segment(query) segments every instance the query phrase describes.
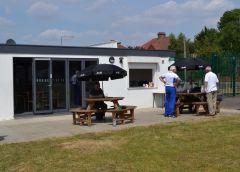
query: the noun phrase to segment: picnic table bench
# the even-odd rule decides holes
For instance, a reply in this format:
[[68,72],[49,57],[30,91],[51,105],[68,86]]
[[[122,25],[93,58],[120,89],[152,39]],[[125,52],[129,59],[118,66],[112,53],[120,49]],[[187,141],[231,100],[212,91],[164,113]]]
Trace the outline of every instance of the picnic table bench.
[[89,126],[90,126],[92,122],[91,121],[91,117],[95,114],[96,110],[89,110],[81,108],[77,108],[75,109],[70,110],[71,114],[72,113],[73,120],[73,124],[75,124],[75,125],[79,123],[80,125],[87,124]]
[[134,109],[137,107],[135,106],[121,106],[121,108],[115,109],[108,109],[107,112],[111,112],[112,113],[112,117],[114,120],[115,118],[117,122],[119,121],[123,124],[125,124],[125,121],[128,120],[133,123],[134,121]]
[[[194,104],[196,109],[196,114],[199,115],[200,113],[199,108],[200,110],[201,105],[205,110],[206,112],[208,109],[207,107],[208,103],[206,102],[192,102],[193,106]],[[216,103],[216,113],[220,113],[220,103],[222,102],[218,101]]]
[[[209,104],[205,101],[200,101],[198,102],[176,102],[175,108],[176,116],[179,116],[184,106],[184,105],[193,106],[195,107],[196,113],[198,116],[200,113],[200,107],[202,106],[205,111],[208,111],[207,105]],[[216,113],[220,113],[220,105],[221,101],[217,101],[216,104]]]

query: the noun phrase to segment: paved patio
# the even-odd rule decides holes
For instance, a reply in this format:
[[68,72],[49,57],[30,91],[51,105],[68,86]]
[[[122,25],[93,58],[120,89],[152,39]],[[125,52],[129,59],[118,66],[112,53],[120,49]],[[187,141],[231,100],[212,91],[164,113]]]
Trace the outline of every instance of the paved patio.
[[[183,114],[177,118],[167,118],[163,116],[163,109],[155,108],[146,108],[142,109],[136,109],[135,116],[136,119],[134,123],[127,123],[124,125],[117,125],[117,127],[113,127],[111,121],[111,114],[106,114],[106,122],[97,122],[93,119],[93,125],[89,127],[88,126],[72,125],[72,118],[71,113],[47,115],[26,117],[18,118],[13,120],[5,121],[0,121],[0,144],[9,143],[30,141],[42,139],[46,138],[59,137],[70,136],[83,133],[96,132],[112,130],[117,130],[137,126],[145,126],[154,124],[174,122],[177,121],[181,121],[198,120],[206,118],[212,118],[205,116],[197,116],[194,114]],[[220,114],[215,117],[232,114],[240,114],[240,110],[222,109]]]

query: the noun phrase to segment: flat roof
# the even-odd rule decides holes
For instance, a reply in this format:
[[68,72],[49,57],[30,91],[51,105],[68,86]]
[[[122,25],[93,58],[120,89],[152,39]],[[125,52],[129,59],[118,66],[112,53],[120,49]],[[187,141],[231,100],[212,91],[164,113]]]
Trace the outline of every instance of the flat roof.
[[123,48],[125,49],[116,48],[112,48],[92,47],[88,47],[66,46],[62,46],[40,45],[30,45],[18,44],[14,45],[0,44],[0,54],[45,54],[66,55],[89,55],[110,56],[137,56],[168,57],[175,57],[175,51],[171,50],[149,50],[135,49],[131,49]]

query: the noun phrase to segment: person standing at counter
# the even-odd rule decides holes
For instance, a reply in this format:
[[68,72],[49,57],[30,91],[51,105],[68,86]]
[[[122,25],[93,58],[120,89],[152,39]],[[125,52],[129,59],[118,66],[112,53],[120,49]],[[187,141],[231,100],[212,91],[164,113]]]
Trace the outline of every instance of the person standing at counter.
[[174,66],[170,66],[170,68],[168,72],[164,74],[159,77],[160,81],[164,83],[165,87],[166,98],[165,99],[165,117],[177,117],[175,116],[175,112],[176,94],[176,86],[180,83],[181,79],[179,77],[176,73],[176,67]]
[[211,71],[211,66],[207,66],[205,69],[206,72],[204,82],[204,86],[207,97],[208,107],[210,117],[216,115],[216,109],[217,93],[217,84],[219,81],[216,74]]

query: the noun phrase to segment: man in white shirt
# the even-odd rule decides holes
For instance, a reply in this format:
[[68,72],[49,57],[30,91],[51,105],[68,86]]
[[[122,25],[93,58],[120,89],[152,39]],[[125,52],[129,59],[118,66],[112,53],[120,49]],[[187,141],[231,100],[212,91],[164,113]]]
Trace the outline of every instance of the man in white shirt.
[[165,85],[165,91],[166,95],[165,102],[165,117],[177,117],[175,116],[175,112],[176,94],[176,87],[179,83],[181,81],[177,74],[176,73],[176,68],[175,66],[171,66],[169,71],[168,72],[164,74],[159,77],[160,81],[162,81]]
[[207,98],[209,113],[210,116],[212,116],[216,115],[216,108],[217,92],[217,84],[219,81],[216,74],[211,71],[211,66],[207,66],[205,69],[206,72],[204,82],[205,91],[207,94]]

